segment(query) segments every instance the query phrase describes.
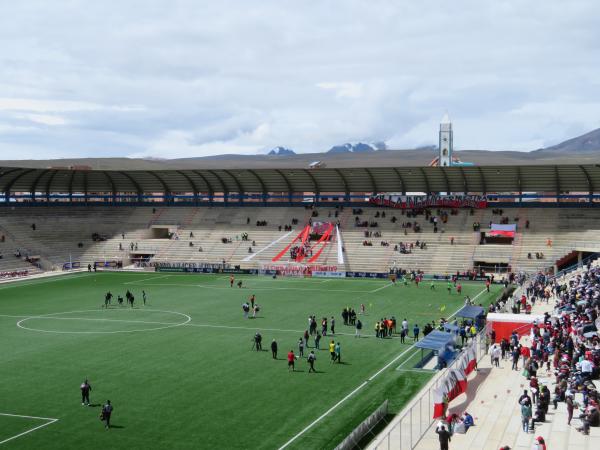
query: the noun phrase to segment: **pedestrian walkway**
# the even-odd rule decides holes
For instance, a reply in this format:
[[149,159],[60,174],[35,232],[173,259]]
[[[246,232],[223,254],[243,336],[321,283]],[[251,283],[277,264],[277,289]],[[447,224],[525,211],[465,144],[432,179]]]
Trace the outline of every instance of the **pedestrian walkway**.
[[[522,360],[519,361],[519,371],[511,370],[511,359],[501,360],[499,368],[492,368],[490,357],[486,356],[479,362],[479,372],[470,374],[467,392],[460,395],[449,404],[449,413],[456,413],[460,416],[465,410],[474,417],[475,426],[470,428],[466,434],[454,434],[449,449],[472,450],[497,450],[502,446],[508,445],[511,449],[522,450],[531,450],[535,436],[543,436],[550,450],[594,450],[600,448],[600,428],[590,428],[590,436],[585,436],[575,429],[582,425],[576,412],[570,426],[567,425],[567,413],[565,403],[559,402],[557,411],[550,405],[545,423],[537,424],[534,434],[522,432],[519,398],[524,388],[529,390],[528,381],[522,374]],[[437,420],[417,445],[415,450],[438,450],[440,446],[435,431]],[[552,372],[546,372],[545,367],[537,371],[540,384],[547,384],[552,393],[554,389]],[[533,312],[538,315],[552,309],[551,305],[543,303],[535,306]],[[529,343],[529,338],[525,337],[521,340],[525,345]],[[582,397],[575,399],[581,403]]]

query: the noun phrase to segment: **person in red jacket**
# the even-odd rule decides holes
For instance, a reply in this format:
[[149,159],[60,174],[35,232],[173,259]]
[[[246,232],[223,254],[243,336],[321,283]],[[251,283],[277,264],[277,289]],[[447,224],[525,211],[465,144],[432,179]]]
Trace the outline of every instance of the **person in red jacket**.
[[287,356],[288,364],[288,372],[291,368],[292,371],[295,371],[295,361],[296,357],[292,349],[290,351]]

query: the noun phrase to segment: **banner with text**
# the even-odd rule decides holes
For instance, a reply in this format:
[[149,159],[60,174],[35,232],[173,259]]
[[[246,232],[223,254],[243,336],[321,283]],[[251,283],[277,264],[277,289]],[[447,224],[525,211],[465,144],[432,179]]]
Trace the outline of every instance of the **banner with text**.
[[439,208],[487,208],[487,196],[465,195],[436,195],[418,196],[396,195],[379,194],[370,198],[370,203],[380,206],[402,209],[414,209]]

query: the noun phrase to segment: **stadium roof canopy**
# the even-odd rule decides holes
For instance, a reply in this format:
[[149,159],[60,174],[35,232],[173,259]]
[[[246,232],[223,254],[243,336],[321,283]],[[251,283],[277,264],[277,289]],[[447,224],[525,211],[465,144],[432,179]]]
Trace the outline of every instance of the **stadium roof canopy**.
[[163,193],[238,193],[311,192],[315,193],[340,192],[398,193],[415,192],[434,193],[438,192],[457,193],[544,192],[563,193],[570,192],[589,193],[600,192],[600,165],[596,164],[579,165],[546,165],[447,167],[382,167],[261,169],[226,169],[104,170],[89,170],[50,168],[0,167],[0,193],[28,192],[41,194],[102,192]]
[[467,318],[471,318],[473,319],[485,314],[483,307],[472,305],[466,305],[458,311],[455,315],[458,317]]
[[433,330],[422,339],[414,344],[415,347],[423,349],[428,349],[436,351],[440,351],[444,349],[449,345],[452,344],[455,338],[455,335],[451,333],[438,330]]

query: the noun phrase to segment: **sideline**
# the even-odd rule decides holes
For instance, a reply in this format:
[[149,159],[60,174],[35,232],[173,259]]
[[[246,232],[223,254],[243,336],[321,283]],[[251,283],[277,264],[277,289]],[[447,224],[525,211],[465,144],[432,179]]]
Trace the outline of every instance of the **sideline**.
[[[23,286],[28,286],[47,283],[55,281],[60,281],[64,279],[68,279],[83,278],[91,274],[86,271],[81,270],[77,271],[68,271],[55,273],[53,272],[46,275],[40,276],[22,277],[17,279],[5,280],[0,282],[0,289],[13,288]],[[71,278],[66,276],[71,275]]]
[[[338,407],[367,385],[371,381],[377,377],[396,362],[409,351],[413,349],[415,344],[412,344],[410,347],[395,357],[388,363],[365,381],[330,408],[298,433],[280,447],[279,450],[282,450],[286,448],[307,431],[309,430],[326,417]],[[475,296],[472,300],[475,300],[488,289],[485,288]],[[455,316],[462,308],[462,306],[454,312],[447,318],[449,319]]]

